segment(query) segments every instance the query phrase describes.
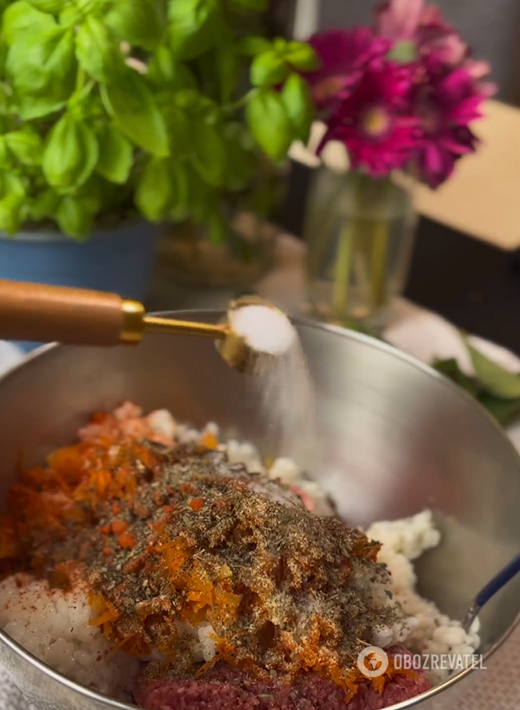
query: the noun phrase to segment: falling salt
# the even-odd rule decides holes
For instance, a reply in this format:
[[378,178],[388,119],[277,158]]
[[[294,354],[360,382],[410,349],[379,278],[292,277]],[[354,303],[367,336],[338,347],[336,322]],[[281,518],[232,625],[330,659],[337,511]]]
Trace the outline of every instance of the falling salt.
[[317,454],[316,409],[314,388],[307,361],[296,330],[288,318],[279,310],[260,305],[251,305],[235,310],[232,323],[233,329],[243,337],[251,348],[258,352],[275,355],[275,360],[267,370],[257,377],[252,378],[251,385],[255,390],[255,401],[260,402],[261,414],[268,441],[268,452],[291,459],[301,468],[308,472],[315,468],[314,463]]

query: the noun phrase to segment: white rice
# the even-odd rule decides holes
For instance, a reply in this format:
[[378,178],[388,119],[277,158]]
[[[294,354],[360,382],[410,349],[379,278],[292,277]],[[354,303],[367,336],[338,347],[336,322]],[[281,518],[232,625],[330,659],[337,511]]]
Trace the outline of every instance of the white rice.
[[[119,699],[129,699],[128,681],[135,676],[139,661],[120,651],[111,652],[111,648],[98,627],[89,626],[90,614],[87,590],[81,588],[69,593],[50,591],[46,582],[31,580],[21,588],[13,576],[0,583],[0,627],[31,653],[62,674],[87,687]],[[459,654],[465,667],[480,644],[477,619],[469,635],[464,633],[460,623],[443,615],[433,603],[420,597],[416,591],[416,578],[413,563],[423,552],[438,545],[440,538],[429,510],[410,518],[389,522],[376,522],[366,532],[367,536],[382,543],[379,560],[387,564],[392,575],[391,589],[395,602],[399,603],[407,618],[404,624],[391,629],[381,628],[372,643],[385,647],[397,642],[404,642],[411,652],[421,654]],[[306,479],[294,460],[278,457],[269,468],[265,466],[257,449],[251,444],[231,440],[220,448],[226,450],[231,463],[243,463],[250,472],[265,472],[272,478],[299,489],[312,502],[315,514],[330,515],[334,512],[319,485]],[[219,434],[217,424],[209,423],[202,432],[177,422],[165,409],[150,414],[148,421],[156,432],[185,443],[199,440],[202,433]],[[215,656],[216,646],[211,625],[205,622],[196,628],[180,623],[179,629],[187,639],[189,649],[195,659],[209,661]],[[451,675],[449,670],[432,670],[428,672],[431,683],[439,683]],[[373,592],[382,603],[388,603],[388,597],[380,587]]]
[[24,576],[22,588],[17,582],[21,576],[13,575],[0,583],[0,627],[25,649],[60,673],[86,687],[122,700],[129,700],[128,679],[134,677],[138,668],[138,661],[128,654],[118,651],[111,651],[112,647],[98,627],[89,626],[91,610],[86,589],[79,588],[69,593],[56,590],[50,590],[47,583]]

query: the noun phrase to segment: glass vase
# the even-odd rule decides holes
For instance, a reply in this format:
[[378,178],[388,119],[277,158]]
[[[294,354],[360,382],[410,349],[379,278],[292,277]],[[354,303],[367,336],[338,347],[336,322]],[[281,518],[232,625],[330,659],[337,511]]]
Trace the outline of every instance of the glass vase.
[[304,234],[307,246],[307,275],[309,308],[316,317],[331,323],[350,326],[356,325],[379,333],[384,327],[392,300],[403,292],[407,279],[417,220],[410,191],[393,183],[390,178],[375,179],[359,172],[339,173],[321,167],[315,175],[311,188],[304,228]]

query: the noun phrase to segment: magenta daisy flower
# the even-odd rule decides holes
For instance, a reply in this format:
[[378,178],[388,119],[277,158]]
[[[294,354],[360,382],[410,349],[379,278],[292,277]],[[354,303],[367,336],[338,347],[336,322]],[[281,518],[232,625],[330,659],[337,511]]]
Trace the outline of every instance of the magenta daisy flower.
[[410,113],[411,72],[406,68],[390,61],[372,63],[367,67],[364,73],[350,93],[335,108],[327,122],[327,131],[318,149],[319,153],[329,140],[341,141],[346,146],[353,169],[364,169],[373,177],[387,176],[392,170],[402,168],[409,159],[413,151],[417,146],[417,121]]
[[377,57],[383,58],[388,51],[391,45],[389,41],[380,37],[376,37],[370,28],[361,27],[348,30],[336,29],[315,34],[310,38],[309,43],[314,49],[320,61],[320,70],[304,75],[311,87],[313,97],[318,108],[322,108],[347,95],[351,87],[359,78],[366,65]]
[[480,107],[485,96],[479,89],[478,85],[465,67],[460,67],[447,73],[441,71],[443,67],[431,62],[428,74],[428,81],[419,87],[415,102],[416,115],[420,120],[423,134],[417,158],[417,164],[421,177],[431,188],[436,188],[452,175],[457,159],[464,155],[475,151],[478,143],[477,139],[469,128],[469,124],[481,116]]

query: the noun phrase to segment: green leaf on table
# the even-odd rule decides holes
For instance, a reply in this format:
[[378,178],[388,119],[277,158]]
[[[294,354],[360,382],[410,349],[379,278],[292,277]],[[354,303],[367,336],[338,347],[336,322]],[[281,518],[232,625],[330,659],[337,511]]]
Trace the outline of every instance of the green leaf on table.
[[8,78],[20,98],[20,114],[23,119],[27,120],[44,116],[63,107],[66,102],[74,91],[77,67],[74,49],[74,31],[59,27],[42,33],[29,32],[17,37],[11,46],[7,55],[6,70]]
[[44,174],[49,184],[59,190],[72,190],[84,184],[93,172],[98,161],[99,149],[99,144],[93,129],[87,122],[77,120],[71,115],[67,113],[54,126],[49,135],[45,146],[42,165]]
[[157,222],[163,220],[172,208],[175,200],[174,188],[168,160],[160,158],[151,158],[145,166],[140,176],[136,187],[135,202],[142,215],[151,222]]
[[262,90],[249,101],[246,107],[246,116],[248,125],[255,140],[262,150],[274,161],[279,161],[286,157],[293,139],[291,125],[282,97],[275,90]]
[[168,137],[165,123],[154,97],[142,76],[129,68],[118,80],[101,86],[101,95],[106,108],[118,129],[131,140],[134,144],[159,157],[164,157],[168,155]]
[[123,58],[112,38],[107,28],[101,20],[95,17],[88,17],[80,26],[76,36],[76,55],[80,65],[93,80],[100,82],[117,81],[124,68]]
[[456,383],[470,394],[475,397],[478,395],[478,385],[475,379],[465,374],[460,367],[458,361],[454,358],[444,359],[446,360],[435,359],[431,366],[437,371]]
[[293,73],[288,78],[285,83],[281,92],[282,100],[289,118],[292,125],[294,138],[298,139],[304,143],[308,142],[311,127],[315,116],[314,104],[311,96],[309,87],[307,83],[299,74]]
[[191,162],[204,181],[213,186],[218,187],[222,187],[225,181],[226,163],[226,152],[224,142],[217,127],[209,123],[203,118],[193,121],[191,128],[192,138],[192,143]]
[[120,41],[125,41],[132,45],[151,51],[159,44],[163,35],[163,26],[158,4],[150,0],[128,0],[123,2],[118,2],[106,16],[105,21]]
[[43,143],[41,137],[35,129],[28,125],[20,130],[7,133],[3,136],[5,144],[8,149],[16,158],[22,164],[31,166],[41,164],[43,152]]
[[256,56],[253,61],[251,66],[250,75],[251,83],[257,87],[270,87],[282,83],[285,79],[289,70],[288,66],[283,56],[273,49],[269,50]]
[[56,214],[56,219],[61,231],[66,235],[80,242],[85,241],[92,227],[93,217],[91,212],[87,203],[80,198],[70,195],[63,197],[58,207]]
[[111,182],[118,184],[124,184],[127,180],[133,164],[133,156],[134,150],[133,146],[127,138],[114,126],[110,124],[104,124],[101,130],[98,134],[99,148],[99,157],[96,166],[96,172]]
[[3,14],[2,19],[2,34],[6,41],[10,45],[18,38],[30,33],[43,33],[57,28],[56,22],[52,16],[35,8],[30,3],[23,0],[18,1],[9,5]]
[[247,36],[237,42],[238,52],[246,56],[255,56],[271,50],[271,43],[265,37],[257,36]]
[[293,41],[288,43],[284,51],[284,56],[286,60],[291,66],[300,71],[312,71],[317,70],[320,66],[320,61],[314,49],[307,43]]
[[485,389],[496,396],[506,399],[514,400],[520,397],[520,375],[514,374],[499,365],[485,356],[470,344],[467,337],[463,336],[464,341],[470,355],[477,378]]
[[497,421],[503,426],[505,426],[513,422],[520,414],[520,399],[514,400],[504,400],[484,392],[478,398],[480,402]]
[[169,26],[171,41],[171,46],[175,56],[183,60],[193,59],[203,54],[214,46],[218,38],[219,10],[219,0],[170,0],[168,10]]

